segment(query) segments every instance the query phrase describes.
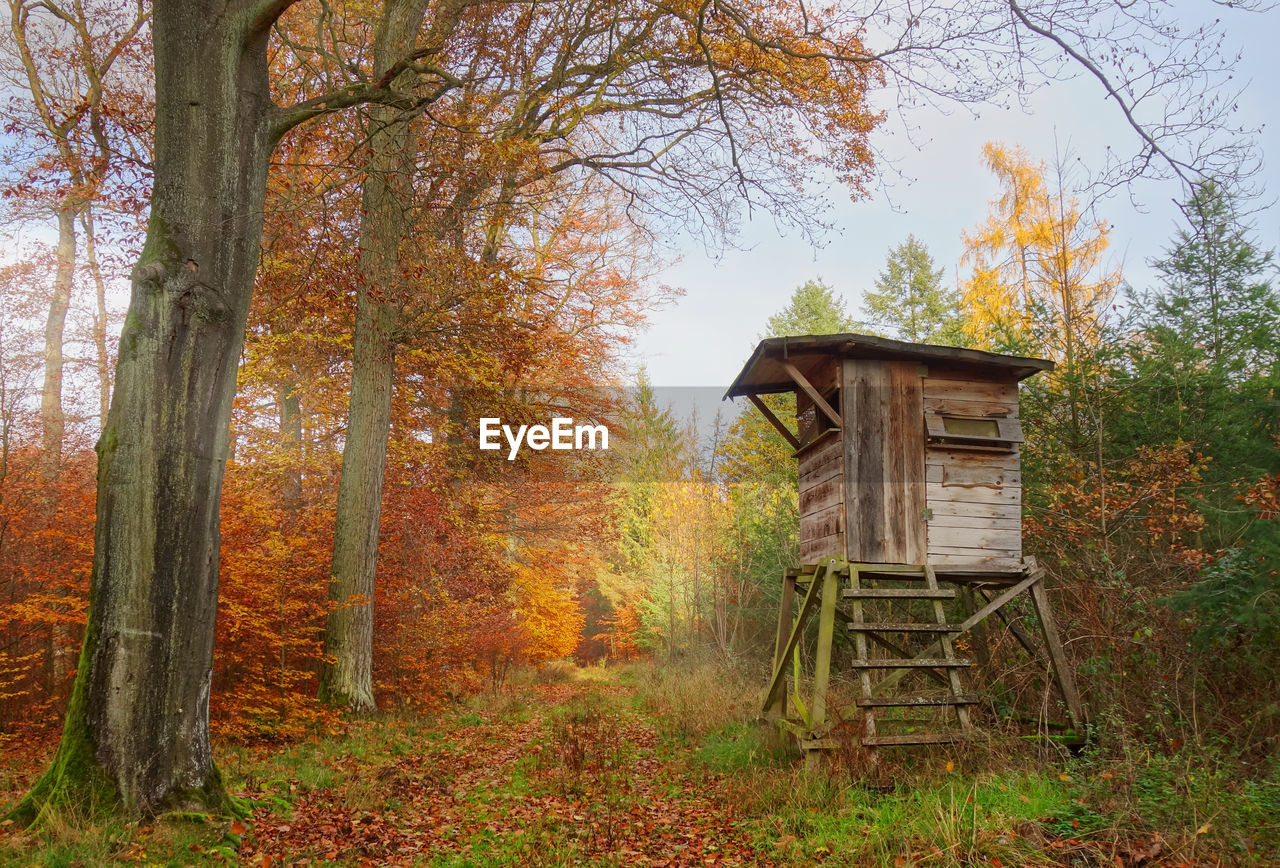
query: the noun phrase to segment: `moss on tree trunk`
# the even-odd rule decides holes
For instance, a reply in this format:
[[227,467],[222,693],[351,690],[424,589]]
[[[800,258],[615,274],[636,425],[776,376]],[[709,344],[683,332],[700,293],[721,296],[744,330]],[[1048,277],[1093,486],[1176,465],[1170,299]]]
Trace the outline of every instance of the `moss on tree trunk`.
[[243,0],[171,0],[155,8],[156,163],[146,246],[133,272],[131,301],[120,345],[115,389],[99,448],[97,519],[88,624],[59,749],[51,766],[14,813],[24,821],[110,812],[140,818],[171,809],[225,814],[236,811],[212,759],[208,722],[218,581],[218,513],[235,381],[258,257],[267,164],[273,145],[266,51],[270,17]]

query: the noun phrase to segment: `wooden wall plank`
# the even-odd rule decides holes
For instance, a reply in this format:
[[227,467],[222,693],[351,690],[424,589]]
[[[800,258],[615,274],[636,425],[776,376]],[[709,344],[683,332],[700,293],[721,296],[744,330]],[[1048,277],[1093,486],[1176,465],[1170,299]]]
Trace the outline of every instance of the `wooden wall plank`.
[[[928,528],[940,527],[945,528],[989,528],[1016,531],[1021,531],[1021,521],[1019,517],[999,517],[964,515],[951,515],[935,512],[928,523]],[[973,506],[964,503],[962,506]]]
[[847,430],[845,456],[847,486],[846,539],[849,559],[871,563],[884,562],[885,524],[884,488],[885,472],[884,439],[888,406],[888,387],[884,361],[847,359],[844,364],[843,413]]
[[807,485],[818,484],[834,476],[842,476],[844,472],[844,450],[843,439],[838,433],[827,437],[824,441],[799,455],[799,482],[802,489]]
[[812,564],[828,557],[844,557],[843,533],[815,538],[802,538],[800,549],[801,564]]
[[997,467],[977,465],[941,465],[935,464],[927,466],[926,475],[926,482],[949,486],[972,487],[978,486],[998,488],[1010,485],[1016,487],[1021,487],[1021,472]]
[[816,538],[834,535],[842,531],[844,509],[842,504],[838,504],[811,514],[800,516],[800,533],[802,539]]
[[1018,390],[1017,383],[1012,381],[998,381],[975,379],[943,379],[933,376],[931,370],[931,375],[923,379],[924,397],[983,402],[1017,403]]
[[937,555],[973,557],[984,558],[1004,558],[1021,560],[1021,549],[1009,549],[985,548],[977,549],[961,547],[941,546],[935,546],[931,545],[929,551],[930,559]]
[[991,504],[955,502],[947,500],[930,499],[928,507],[932,512],[935,519],[940,516],[965,516],[977,518],[990,518],[1021,519],[1021,505],[1014,503],[997,503]]
[[979,487],[946,486],[934,483],[926,483],[927,496],[931,506],[935,502],[986,504],[1007,504],[1020,505],[1020,487],[1006,486],[998,489]]
[[1020,468],[1020,456],[1016,449],[1007,452],[1001,451],[985,451],[957,449],[931,445],[926,449],[926,465],[968,465],[998,467],[1014,470]]
[[832,506],[843,502],[843,481],[838,477],[833,477],[818,484],[809,486],[799,492],[800,515],[806,515],[815,514]]
[[846,522],[844,536],[847,558],[853,561],[862,561],[863,547],[857,518],[862,506],[862,488],[859,484],[859,457],[858,428],[866,413],[859,390],[859,373],[861,369],[858,362],[846,359],[842,361],[841,416],[845,420],[843,461],[846,486]]
[[907,426],[905,418],[906,404],[910,399],[910,393],[899,373],[900,363],[888,362],[884,366],[885,388],[885,423],[883,444],[884,456],[882,536],[884,541],[880,558],[885,562],[907,562],[906,522],[904,513],[906,496],[905,483],[908,477],[904,439]]
[[938,550],[946,548],[988,549],[1021,552],[1021,534],[1019,529],[976,528],[963,528],[945,527],[934,524],[929,527],[928,542],[930,550]]
[[890,559],[912,564],[921,564],[927,561],[927,525],[922,514],[928,502],[925,484],[925,447],[922,380],[919,364],[911,362],[896,362],[891,365],[893,381],[893,396],[897,409],[894,415],[896,422],[894,434],[895,448],[901,456],[902,470],[901,480],[894,483],[898,486],[898,509],[902,519],[901,541],[899,550]]
[[1018,412],[1017,402],[996,402],[965,400],[930,396],[924,398],[924,410],[944,414],[984,417],[1016,417]]

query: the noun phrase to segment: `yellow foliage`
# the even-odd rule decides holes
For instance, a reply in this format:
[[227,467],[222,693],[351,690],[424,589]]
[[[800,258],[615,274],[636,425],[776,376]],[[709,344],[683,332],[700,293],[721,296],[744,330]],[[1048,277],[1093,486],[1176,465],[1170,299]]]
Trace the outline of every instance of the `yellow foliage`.
[[961,286],[967,331],[977,347],[1028,352],[1052,357],[1071,367],[1098,346],[1101,321],[1121,280],[1118,271],[1103,269],[1103,256],[1109,244],[1109,226],[1085,215],[1077,198],[1064,189],[1064,179],[1060,170],[1051,189],[1045,163],[1033,161],[1023,149],[990,142],[983,149],[984,162],[1001,183],[1001,195],[993,202],[990,216],[973,234],[964,234],[965,258],[973,273]]

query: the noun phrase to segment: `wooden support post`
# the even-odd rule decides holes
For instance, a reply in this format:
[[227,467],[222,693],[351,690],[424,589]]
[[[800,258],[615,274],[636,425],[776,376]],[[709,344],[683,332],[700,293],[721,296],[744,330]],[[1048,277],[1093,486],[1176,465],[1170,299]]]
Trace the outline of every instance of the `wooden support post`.
[[[952,707],[961,730],[967,738],[973,732],[967,706],[958,703],[964,698],[964,693],[959,673],[955,668],[949,667],[947,673],[952,695],[957,704]],[[945,660],[955,660],[950,634],[942,633],[937,641]],[[945,609],[940,599],[934,598],[932,602],[936,624],[941,625],[947,624]],[[925,565],[926,584],[929,589],[938,590],[938,584],[933,567]]]
[[[828,690],[834,633],[836,602],[840,594],[840,574],[829,564],[822,583],[820,610],[814,673],[814,690],[812,706],[812,728],[817,732],[826,722],[827,694]],[[809,749],[806,753],[806,766],[812,768],[818,760],[818,751]],[[815,575],[814,584],[818,583]]]
[[1051,611],[1046,591],[1041,583],[1037,582],[1031,587],[1032,598],[1041,627],[1047,657],[1067,706],[1071,722],[1078,736],[1083,737],[1086,733],[1082,703],[1071,671],[1066,659]]
[[[785,679],[785,661],[790,657],[798,642],[817,596],[818,589],[821,582],[817,572],[809,582],[809,587],[802,602],[794,624],[791,629],[781,655],[778,658],[763,701],[763,709],[767,710],[773,703]],[[832,558],[823,565],[818,567],[818,570],[831,570],[836,559]]]
[[[781,669],[785,660],[785,649],[792,625],[796,580],[795,574],[788,570],[783,577],[782,590],[775,648],[774,667],[775,671]],[[787,705],[786,690],[780,690],[773,703],[766,708],[767,717],[772,723],[786,717]]]
[[[863,724],[860,743],[876,737],[876,721],[874,707],[868,706],[863,708]],[[856,659],[861,662],[869,661],[869,651],[866,632],[856,631],[854,637]],[[873,695],[870,669],[864,667],[859,669],[859,684],[861,697],[865,700],[870,700]],[[855,597],[852,601],[853,623],[860,626],[866,624],[862,598]],[[861,580],[858,565],[850,565],[850,588],[855,591],[861,589]],[[868,747],[872,767],[878,768],[878,755],[874,747]]]

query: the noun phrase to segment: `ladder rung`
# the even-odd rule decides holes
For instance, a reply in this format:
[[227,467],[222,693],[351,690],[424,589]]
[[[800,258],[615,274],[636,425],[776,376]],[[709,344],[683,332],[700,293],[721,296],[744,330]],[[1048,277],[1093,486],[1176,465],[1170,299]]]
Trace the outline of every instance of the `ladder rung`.
[[913,697],[877,697],[856,700],[856,706],[861,707],[895,707],[971,705],[979,703],[979,699],[976,695],[964,694],[959,696]]
[[848,630],[856,632],[915,632],[938,633],[957,633],[962,632],[960,625],[950,624],[906,623],[848,623]]
[[842,592],[845,598],[864,599],[952,599],[957,595],[954,589],[904,588],[861,588],[859,589],[846,589]]
[[884,746],[956,743],[966,741],[967,737],[962,733],[925,733],[905,735],[889,735],[867,736],[860,740],[861,746]]
[[966,659],[952,658],[882,658],[884,659],[856,660],[852,663],[853,668],[870,669],[928,668],[964,668],[972,665],[971,661]]

